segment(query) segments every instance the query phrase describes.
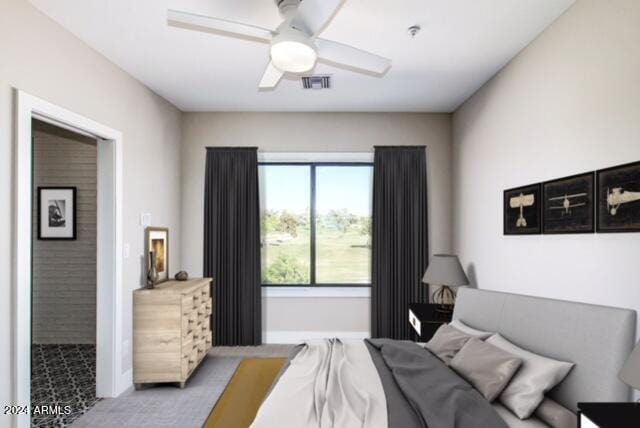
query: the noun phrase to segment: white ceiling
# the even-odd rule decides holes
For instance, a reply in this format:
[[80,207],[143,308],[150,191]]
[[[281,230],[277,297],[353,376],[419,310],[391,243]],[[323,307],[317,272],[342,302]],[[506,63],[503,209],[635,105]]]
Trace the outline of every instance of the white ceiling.
[[[274,0],[30,0],[33,4],[123,69],[184,111],[408,111],[451,112],[470,96],[572,4],[575,0],[347,0],[321,37],[352,45],[392,59],[394,65],[385,76],[380,78],[318,64],[314,73],[334,75],[332,90],[303,91],[299,79],[284,79],[275,91],[259,92],[257,86],[269,58],[268,45],[228,37],[196,32],[167,26],[165,11],[169,8],[232,20],[273,29],[281,22]],[[419,24],[423,29],[414,40],[405,31],[413,24]]]

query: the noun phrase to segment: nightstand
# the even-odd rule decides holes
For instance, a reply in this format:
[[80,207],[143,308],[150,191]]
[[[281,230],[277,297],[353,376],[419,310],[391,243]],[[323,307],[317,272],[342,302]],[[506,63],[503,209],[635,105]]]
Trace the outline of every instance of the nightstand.
[[438,310],[439,305],[420,303],[409,303],[409,322],[416,334],[415,341],[421,342],[425,342],[429,341],[440,326],[451,321],[452,313]]
[[579,428],[635,428],[640,427],[640,403],[578,403],[578,412]]

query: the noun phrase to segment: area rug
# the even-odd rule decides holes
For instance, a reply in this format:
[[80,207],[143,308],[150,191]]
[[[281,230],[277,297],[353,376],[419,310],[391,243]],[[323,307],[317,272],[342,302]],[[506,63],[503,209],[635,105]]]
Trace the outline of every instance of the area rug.
[[246,358],[241,361],[235,373],[212,411],[205,424],[205,428],[246,428],[250,426],[261,404],[266,396],[279,372],[287,360],[286,358]]
[[211,410],[235,372],[242,359],[237,357],[216,357],[208,356],[194,373],[183,390],[174,385],[160,385],[137,391],[130,391],[117,398],[101,400],[86,413],[74,422],[73,428],[201,428]]

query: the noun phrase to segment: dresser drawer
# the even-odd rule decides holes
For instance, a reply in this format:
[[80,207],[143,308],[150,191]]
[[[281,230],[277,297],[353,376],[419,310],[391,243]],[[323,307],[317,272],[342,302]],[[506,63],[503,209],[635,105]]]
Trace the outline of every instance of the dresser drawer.
[[188,378],[188,377],[192,372],[199,362],[198,357],[198,350],[197,346],[192,349],[190,353],[182,358],[182,375],[184,379]]
[[210,314],[206,313],[208,312],[207,307],[205,302],[204,302],[198,307],[197,311],[198,323],[201,324]]
[[190,353],[195,349],[197,348],[197,342],[192,338],[188,339],[190,340],[183,341],[182,345],[181,356],[183,358],[187,357],[188,358]]
[[206,316],[202,324],[202,328],[203,332],[210,332],[211,328],[211,321],[209,316]]
[[205,303],[206,314],[207,316],[211,316],[212,314],[212,300],[210,297]]
[[199,344],[197,345],[198,355],[198,361],[200,361],[205,357],[208,350],[205,339],[203,338]]
[[182,304],[183,314],[187,314],[191,311],[197,309],[201,303],[201,298],[200,294],[198,290],[197,290],[190,293],[184,294],[182,298]]
[[204,333],[202,328],[202,324],[201,324],[194,327],[193,334],[193,339],[196,343],[203,339],[204,337]]
[[201,288],[201,295],[202,301],[206,301],[210,299],[211,295],[210,294],[210,287],[211,286],[207,285]]
[[209,331],[208,332],[205,336],[205,342],[207,345],[207,349],[211,348],[213,344],[212,341],[212,333],[213,332]]
[[194,330],[198,323],[197,313],[194,309],[187,314],[187,315],[183,316],[182,321],[182,329],[183,335],[185,335],[190,332]]

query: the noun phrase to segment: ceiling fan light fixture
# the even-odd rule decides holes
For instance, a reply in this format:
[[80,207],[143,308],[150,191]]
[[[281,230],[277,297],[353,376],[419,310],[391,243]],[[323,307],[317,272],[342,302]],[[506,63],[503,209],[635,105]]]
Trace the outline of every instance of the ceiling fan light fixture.
[[284,40],[272,44],[270,52],[272,62],[275,67],[284,72],[301,73],[310,71],[315,65],[317,58],[317,54],[314,48],[308,44],[298,41]]

